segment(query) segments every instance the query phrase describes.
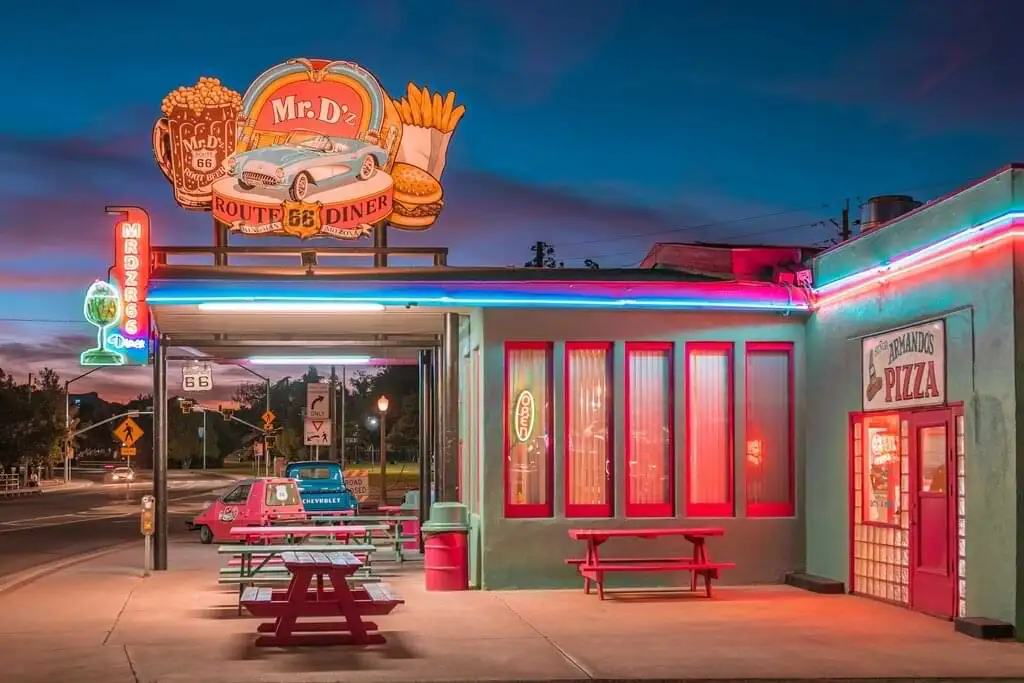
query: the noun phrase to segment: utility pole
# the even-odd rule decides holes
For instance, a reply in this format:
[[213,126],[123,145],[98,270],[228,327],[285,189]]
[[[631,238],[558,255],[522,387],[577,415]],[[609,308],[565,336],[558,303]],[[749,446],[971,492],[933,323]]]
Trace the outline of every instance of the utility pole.
[[331,439],[329,445],[329,460],[333,461],[337,461],[337,432],[336,428],[338,411],[336,405],[337,395],[336,391],[337,387],[337,375],[335,366],[331,366],[328,401],[330,431]]
[[847,198],[842,212],[840,232],[841,241],[845,242],[851,238],[851,232],[849,214],[849,210],[850,202]]
[[547,247],[546,243],[542,241],[537,241],[533,248],[535,255],[531,262],[527,263],[528,267],[543,268],[544,264]]

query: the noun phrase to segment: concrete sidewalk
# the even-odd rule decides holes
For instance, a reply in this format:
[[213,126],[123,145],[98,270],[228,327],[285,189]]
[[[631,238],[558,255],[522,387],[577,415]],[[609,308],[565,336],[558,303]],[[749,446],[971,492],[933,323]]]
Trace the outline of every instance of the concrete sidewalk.
[[236,616],[237,592],[216,586],[217,568],[223,563],[212,547],[181,541],[170,546],[171,571],[141,579],[141,546],[82,563],[0,596],[0,655],[5,683],[29,683],[74,680],[78,683],[317,681],[677,679],[951,678],[1024,677],[1024,644],[979,642],[954,633],[950,623],[855,597],[814,595],[786,587],[720,588],[713,599],[646,594],[599,601],[578,591],[425,593],[418,569],[402,568],[389,582],[407,601],[390,616],[377,618],[388,639],[387,645],[363,649],[347,647],[256,650],[252,645],[258,619]]

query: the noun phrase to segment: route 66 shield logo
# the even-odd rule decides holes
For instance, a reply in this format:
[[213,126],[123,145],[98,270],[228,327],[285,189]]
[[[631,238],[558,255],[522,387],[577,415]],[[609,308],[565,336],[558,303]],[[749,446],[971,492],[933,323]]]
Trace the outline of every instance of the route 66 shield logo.
[[209,172],[215,169],[216,165],[216,150],[210,149],[201,149],[199,150],[193,150],[191,154],[191,165],[194,170],[201,172]]
[[322,227],[321,216],[322,203],[308,203],[300,201],[287,201],[282,202],[282,229],[287,234],[296,236],[303,240],[312,237],[320,232]]

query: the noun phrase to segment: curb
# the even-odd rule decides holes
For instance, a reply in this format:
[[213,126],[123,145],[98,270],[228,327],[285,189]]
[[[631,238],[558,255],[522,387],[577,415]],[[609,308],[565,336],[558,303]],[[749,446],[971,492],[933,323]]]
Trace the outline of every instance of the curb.
[[46,576],[56,573],[72,566],[105,556],[126,549],[131,546],[137,545],[137,541],[128,541],[104,548],[79,554],[18,572],[5,579],[0,580],[0,596],[12,592]]

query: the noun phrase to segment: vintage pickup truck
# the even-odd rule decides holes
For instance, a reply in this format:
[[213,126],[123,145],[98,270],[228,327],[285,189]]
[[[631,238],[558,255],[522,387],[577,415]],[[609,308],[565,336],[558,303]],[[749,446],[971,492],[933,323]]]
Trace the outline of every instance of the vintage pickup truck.
[[288,463],[283,476],[296,480],[304,509],[308,514],[358,511],[358,500],[345,484],[344,471],[339,463],[330,461],[301,461]]

